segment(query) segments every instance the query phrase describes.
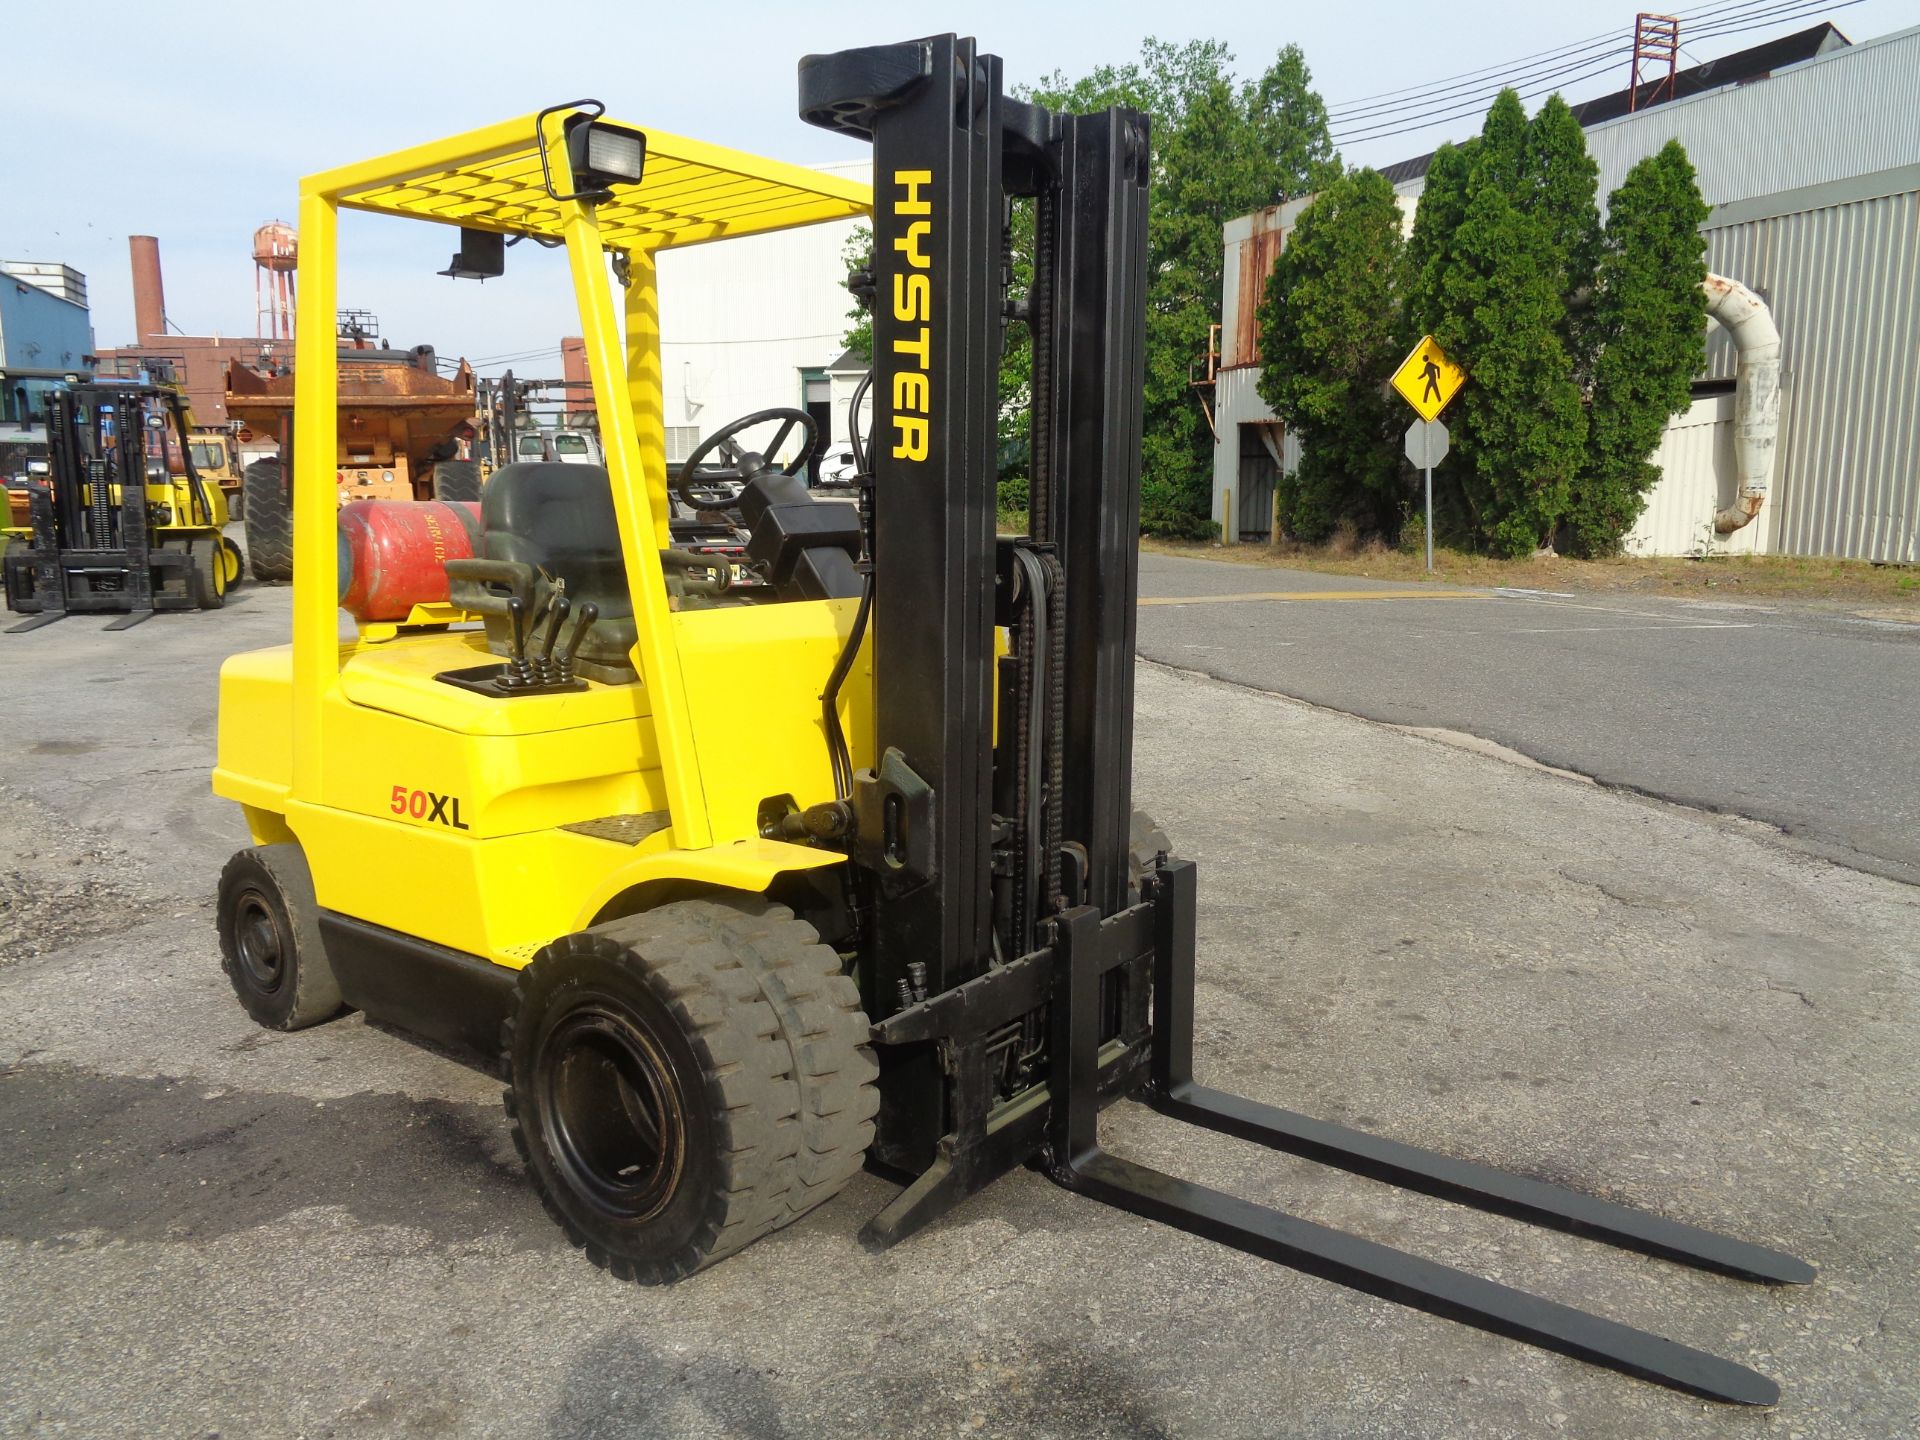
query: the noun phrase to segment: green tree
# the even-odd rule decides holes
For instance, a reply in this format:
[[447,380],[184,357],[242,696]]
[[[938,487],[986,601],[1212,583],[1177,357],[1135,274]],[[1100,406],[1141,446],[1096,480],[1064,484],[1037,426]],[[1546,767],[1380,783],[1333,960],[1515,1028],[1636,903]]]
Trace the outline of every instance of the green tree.
[[1687,155],[1678,141],[1669,141],[1662,150],[1635,165],[1612,196],[1595,280],[1592,327],[1597,348],[1584,472],[1563,525],[1562,544],[1582,556],[1614,553],[1644,507],[1646,493],[1659,478],[1660,470],[1649,462],[1669,418],[1691,404],[1691,382],[1705,361],[1705,241],[1699,228],[1709,214]]
[[1545,224],[1568,318],[1561,331],[1577,383],[1585,390],[1590,378],[1594,340],[1591,323],[1594,271],[1600,247],[1600,220],[1596,200],[1598,170],[1586,147],[1584,133],[1572,111],[1557,93],[1550,97],[1528,125],[1525,137],[1523,193],[1528,195],[1533,214]]
[[[843,348],[870,359],[872,353],[873,317],[870,310],[855,296],[846,314],[847,327],[842,337]],[[858,272],[869,269],[872,263],[873,237],[871,224],[861,223],[851,231],[842,251],[842,262],[849,281]]]
[[1405,323],[1402,329],[1403,349],[1409,349],[1422,336],[1438,329],[1443,315],[1442,279],[1453,260],[1455,236],[1467,209],[1467,187],[1472,168],[1472,142],[1463,148],[1443,143],[1431,158],[1405,253]]
[[[1189,382],[1190,364],[1203,353],[1221,295],[1224,222],[1232,217],[1314,191],[1340,172],[1327,130],[1325,109],[1298,47],[1286,47],[1260,76],[1244,83],[1234,78],[1232,52],[1220,41],[1198,40],[1177,44],[1147,38],[1136,61],[1100,67],[1078,80],[1056,71],[1019,96],[1051,109],[1083,114],[1121,103],[1147,113],[1151,126],[1142,466],[1142,526],[1158,533],[1193,537],[1209,535],[1212,436]],[[1032,347],[1026,327],[1014,324],[1007,332],[1000,370],[1002,451],[1024,458]],[[1012,216],[1014,294],[1026,292],[1032,276],[1032,206],[1019,201]],[[1025,459],[1003,466],[1002,506],[1025,501]],[[857,256],[849,246],[850,269],[869,252],[870,237]],[[856,317],[846,339],[850,347],[863,332]]]
[[1527,152],[1529,124],[1524,107],[1516,91],[1507,87],[1499,93],[1489,110],[1474,148],[1475,167],[1503,187],[1510,198],[1519,200],[1523,192],[1531,188]]
[[1391,412],[1382,379],[1400,360],[1399,309],[1403,267],[1402,216],[1390,181],[1366,168],[1332,181],[1301,214],[1268,282],[1259,314],[1261,357],[1260,393],[1301,440],[1302,462],[1280,484],[1281,519],[1289,534],[1306,541],[1323,541],[1341,520],[1351,520],[1362,532],[1393,534],[1398,527],[1405,490],[1393,433],[1399,410]]
[[[1340,172],[1326,126],[1326,113],[1299,49],[1289,46],[1251,83],[1234,80],[1230,49],[1215,40],[1174,45],[1148,39],[1138,62],[1101,68],[1078,82],[1055,73],[1026,96],[1050,108],[1083,112],[1120,102],[1146,111],[1152,124],[1142,457],[1142,526],[1153,532],[1189,536],[1210,535],[1212,436],[1189,382],[1190,364],[1203,353],[1222,290],[1223,224],[1238,215],[1311,192]],[[1010,335],[1007,368],[1021,367],[1026,337]],[[1016,240],[1016,256],[1030,255],[1030,245]]]
[[1502,150],[1484,146],[1475,156],[1464,215],[1453,236],[1453,259],[1440,281],[1441,318],[1434,332],[1444,350],[1465,366],[1471,379],[1448,416],[1461,498],[1483,543],[1496,554],[1516,557],[1548,542],[1568,502],[1571,482],[1583,458],[1585,418],[1562,336],[1566,313],[1551,232],[1509,182]]

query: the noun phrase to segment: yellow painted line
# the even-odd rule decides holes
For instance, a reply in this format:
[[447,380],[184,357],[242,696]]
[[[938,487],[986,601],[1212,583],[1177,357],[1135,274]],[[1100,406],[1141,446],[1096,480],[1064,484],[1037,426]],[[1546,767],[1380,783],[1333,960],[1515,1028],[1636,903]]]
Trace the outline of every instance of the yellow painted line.
[[1435,600],[1486,599],[1489,593],[1482,591],[1409,590],[1327,590],[1276,592],[1253,592],[1182,597],[1153,597],[1139,599],[1140,606],[1165,606],[1251,602],[1298,602],[1402,600],[1416,599]]

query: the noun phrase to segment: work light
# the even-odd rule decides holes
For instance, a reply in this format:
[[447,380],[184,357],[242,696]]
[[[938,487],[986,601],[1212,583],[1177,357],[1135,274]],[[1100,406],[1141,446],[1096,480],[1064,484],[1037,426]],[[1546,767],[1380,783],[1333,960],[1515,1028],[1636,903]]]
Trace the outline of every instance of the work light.
[[[545,188],[556,201],[580,200],[592,204],[609,199],[614,186],[638,184],[644,175],[647,136],[642,131],[603,120],[604,108],[597,100],[580,100],[541,111],[536,123]],[[561,122],[575,191],[563,196],[554,187],[547,153],[544,123],[547,116],[568,109],[576,111]]]
[[646,138],[643,132],[603,121],[578,117],[567,124],[569,160],[576,186],[583,192],[604,192],[618,184],[638,184],[643,176],[646,152]]

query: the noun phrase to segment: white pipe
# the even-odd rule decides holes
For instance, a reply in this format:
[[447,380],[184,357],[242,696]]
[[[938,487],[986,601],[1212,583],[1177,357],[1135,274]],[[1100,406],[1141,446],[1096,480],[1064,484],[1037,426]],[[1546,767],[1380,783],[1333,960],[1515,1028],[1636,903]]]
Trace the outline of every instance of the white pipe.
[[1768,492],[1777,439],[1779,417],[1781,340],[1769,308],[1751,289],[1727,277],[1710,274],[1702,284],[1708,299],[1708,315],[1727,331],[1737,350],[1735,414],[1738,489],[1734,503],[1715,513],[1715,532],[1728,535],[1750,523],[1759,513]]

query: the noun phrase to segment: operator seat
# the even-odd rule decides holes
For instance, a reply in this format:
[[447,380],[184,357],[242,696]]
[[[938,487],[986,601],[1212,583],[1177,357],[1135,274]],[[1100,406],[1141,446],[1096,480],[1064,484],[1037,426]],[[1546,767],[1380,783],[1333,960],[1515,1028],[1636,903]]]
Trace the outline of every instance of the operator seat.
[[[600,612],[577,655],[579,672],[610,683],[626,683],[637,678],[630,658],[637,634],[630,588],[622,554],[608,471],[600,466],[542,462],[514,462],[501,467],[489,478],[481,500],[486,558],[525,565],[533,570],[532,594],[537,606],[549,590],[545,577],[563,581],[574,615],[590,600]],[[503,655],[509,649],[511,622],[502,603],[472,607],[484,612],[490,647]],[[562,631],[562,645],[576,623],[570,618]]]

